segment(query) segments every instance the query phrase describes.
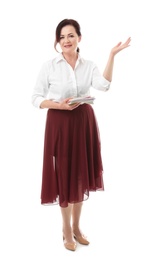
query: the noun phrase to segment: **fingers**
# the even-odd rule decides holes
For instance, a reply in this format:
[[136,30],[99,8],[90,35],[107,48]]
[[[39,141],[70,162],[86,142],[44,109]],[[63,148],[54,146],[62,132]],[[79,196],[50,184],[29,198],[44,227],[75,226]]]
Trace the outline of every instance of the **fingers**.
[[124,43],[120,42],[114,47],[118,47],[122,45],[128,45],[130,43],[131,39],[131,37],[129,37]]
[[119,47],[122,43],[123,42],[119,42],[116,46],[117,47]]
[[126,45],[130,45],[129,44],[131,40],[131,37],[130,36],[124,44]]
[[79,106],[81,104],[79,103],[74,103],[76,104],[74,104],[69,105],[68,103],[68,110],[73,110]]
[[71,98],[72,97],[68,98],[67,98],[63,100],[60,104],[60,109],[63,110],[70,110],[70,111],[76,108],[81,104],[79,103],[69,104],[69,102]]
[[122,49],[126,48],[130,46],[129,44],[131,40],[130,36],[126,41],[127,42],[125,42],[121,45],[120,46],[121,50]]
[[67,110],[72,110],[79,106],[81,104],[79,103],[69,104],[69,101],[73,98],[71,97],[66,99],[65,100],[65,101],[67,105]]

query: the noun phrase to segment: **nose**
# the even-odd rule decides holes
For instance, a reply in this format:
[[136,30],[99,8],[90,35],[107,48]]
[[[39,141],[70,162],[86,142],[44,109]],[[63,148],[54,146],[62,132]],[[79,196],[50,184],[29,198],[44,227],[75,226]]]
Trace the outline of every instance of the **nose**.
[[65,38],[65,42],[70,42],[69,37],[69,36]]

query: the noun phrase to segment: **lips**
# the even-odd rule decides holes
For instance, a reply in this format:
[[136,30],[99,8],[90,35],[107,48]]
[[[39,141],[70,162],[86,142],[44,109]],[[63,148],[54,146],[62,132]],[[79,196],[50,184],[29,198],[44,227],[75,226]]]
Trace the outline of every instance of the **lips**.
[[72,46],[73,45],[66,45],[63,47],[68,48]]

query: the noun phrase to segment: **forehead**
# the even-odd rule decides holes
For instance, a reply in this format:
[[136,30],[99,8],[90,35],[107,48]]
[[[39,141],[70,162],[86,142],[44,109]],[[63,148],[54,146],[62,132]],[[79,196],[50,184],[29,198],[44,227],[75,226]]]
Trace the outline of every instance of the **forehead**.
[[61,35],[66,35],[72,33],[76,33],[76,31],[74,27],[75,26],[69,25],[64,26],[61,30]]

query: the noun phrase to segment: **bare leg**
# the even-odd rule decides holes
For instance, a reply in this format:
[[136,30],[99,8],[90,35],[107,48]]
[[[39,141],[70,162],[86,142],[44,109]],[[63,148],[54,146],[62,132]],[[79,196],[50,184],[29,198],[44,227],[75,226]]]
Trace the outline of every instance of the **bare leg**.
[[[80,244],[87,245],[90,243],[82,233],[80,229],[80,220],[82,205],[83,203],[81,202],[79,203],[71,204],[70,203],[68,207],[64,208],[61,207],[61,211],[63,220],[63,230],[64,244],[67,249],[72,250],[74,251],[76,248],[76,243],[74,239],[75,236],[75,238]],[[72,221],[72,228],[71,225],[71,219]],[[72,216],[72,220],[71,218]]]
[[77,236],[81,235],[80,226],[80,219],[82,207],[83,203],[81,202],[79,203],[77,203],[73,204],[72,213],[72,225],[73,231]]
[[72,229],[75,236],[75,238],[80,244],[87,245],[89,244],[89,242],[85,236],[83,234],[80,229],[80,219],[82,207],[83,203],[81,202],[79,203],[77,203],[73,205],[72,212]]
[[71,221],[72,211],[73,205],[71,204],[69,204],[69,206],[65,208],[62,208],[61,206],[61,210],[63,222],[63,236],[65,239],[67,243],[73,243],[75,242],[73,236],[71,225]]

